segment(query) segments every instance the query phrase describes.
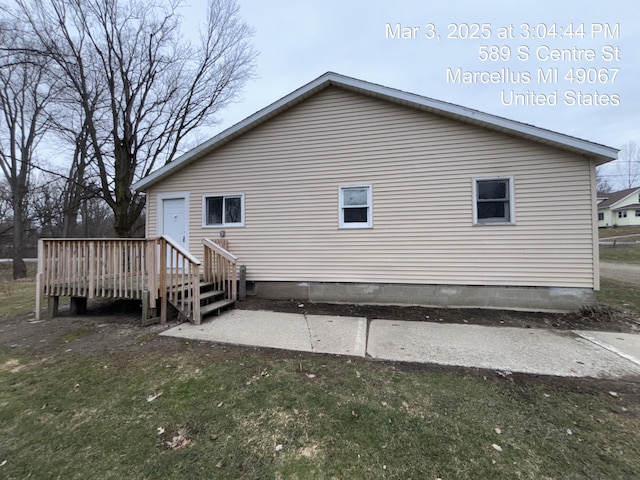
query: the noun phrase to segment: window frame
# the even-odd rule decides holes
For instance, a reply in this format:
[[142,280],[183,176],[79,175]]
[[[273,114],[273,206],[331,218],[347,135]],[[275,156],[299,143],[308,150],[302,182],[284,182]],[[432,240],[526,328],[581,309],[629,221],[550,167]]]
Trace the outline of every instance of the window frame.
[[[477,226],[516,225],[515,199],[515,185],[514,176],[492,176],[490,177],[475,177],[472,179],[473,213],[473,225]],[[478,183],[485,181],[507,181],[508,190],[509,221],[483,221],[483,219],[478,219]]]
[[[244,193],[226,193],[224,194],[209,194],[203,195],[202,202],[202,228],[239,227],[245,227],[245,197]],[[223,222],[218,224],[207,224],[207,200],[211,198],[219,198],[220,196],[223,200],[222,212],[223,216]],[[240,198],[241,206],[241,222],[224,222],[225,204],[227,198]]]
[[635,217],[640,217],[640,209],[636,209],[635,212]]
[[617,213],[617,218],[621,219],[623,218],[627,218],[627,211],[625,210],[619,210]]
[[[338,223],[339,229],[368,229],[373,228],[372,184],[351,184],[349,185],[342,185],[338,186]],[[350,189],[355,189],[358,188],[367,188],[367,204],[360,206],[348,206],[344,205],[344,197],[343,192]],[[367,208],[367,222],[344,222],[344,210],[350,208]]]

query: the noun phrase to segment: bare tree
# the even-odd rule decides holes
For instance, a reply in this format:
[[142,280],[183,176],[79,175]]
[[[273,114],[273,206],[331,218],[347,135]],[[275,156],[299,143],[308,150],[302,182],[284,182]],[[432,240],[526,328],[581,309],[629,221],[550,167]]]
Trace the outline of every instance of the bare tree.
[[618,181],[624,189],[630,189],[640,185],[640,149],[635,141],[630,141],[623,145],[619,152],[618,159],[614,162],[615,168],[615,174]]
[[4,258],[11,255],[12,249],[12,241],[11,234],[13,227],[13,217],[11,203],[11,192],[5,180],[0,180],[0,257]]
[[82,110],[91,159],[100,183],[101,194],[114,213],[115,231],[118,236],[129,236],[144,207],[145,197],[131,189],[131,185],[159,165],[173,160],[180,152],[189,136],[201,127],[213,124],[217,113],[235,99],[247,80],[252,76],[256,54],[249,41],[254,31],[240,20],[236,0],[210,0],[207,18],[196,46],[181,35],[180,0],[16,0],[20,14],[30,24],[30,36],[38,40],[40,46],[29,53],[50,59],[54,65],[51,74],[65,80],[69,95]]
[[77,230],[80,212],[87,200],[99,196],[101,190],[98,177],[91,171],[95,164],[95,159],[92,154],[89,131],[89,125],[82,109],[70,97],[60,95],[58,104],[52,109],[52,129],[60,140],[69,147],[64,150],[70,159],[65,185],[60,197],[62,209],[62,237],[69,237],[78,236],[79,232]]
[[603,166],[599,166],[596,170],[596,191],[598,195],[608,194],[614,191],[614,189],[609,180],[606,173],[603,168]]
[[52,83],[45,78],[46,66],[43,59],[26,58],[19,50],[25,48],[24,39],[13,30],[2,28],[0,35],[0,50],[2,51],[0,67],[0,167],[10,190],[11,198],[13,240],[12,244],[13,278],[21,278],[26,276],[26,266],[24,262],[24,249],[26,210],[26,200],[31,172],[34,165],[36,146],[49,127],[45,108],[53,99]]
[[64,205],[60,200],[66,184],[66,179],[61,175],[51,172],[34,172],[27,198],[27,214],[25,220],[25,228],[26,244],[37,245],[37,238],[44,237],[60,237],[62,233],[62,225],[64,217]]

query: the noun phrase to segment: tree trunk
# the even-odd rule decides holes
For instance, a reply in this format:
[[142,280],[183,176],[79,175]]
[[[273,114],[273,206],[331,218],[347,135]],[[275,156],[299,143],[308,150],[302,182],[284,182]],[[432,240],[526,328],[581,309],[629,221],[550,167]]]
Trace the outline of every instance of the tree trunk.
[[13,246],[12,250],[13,276],[14,279],[25,278],[27,274],[26,267],[24,260],[24,204],[23,200],[24,196],[22,192],[19,191],[13,194],[13,211],[14,215],[13,222]]
[[62,238],[71,238],[77,236],[76,232],[77,220],[78,213],[77,210],[65,210],[63,213]]

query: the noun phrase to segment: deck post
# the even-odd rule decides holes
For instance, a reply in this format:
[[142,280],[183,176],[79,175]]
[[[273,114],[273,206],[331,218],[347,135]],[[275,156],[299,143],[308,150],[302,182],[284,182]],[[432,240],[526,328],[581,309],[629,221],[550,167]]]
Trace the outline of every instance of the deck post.
[[48,318],[51,319],[58,315],[59,300],[59,296],[55,295],[56,296],[48,296]]
[[42,302],[44,295],[44,285],[43,281],[44,271],[44,241],[39,238],[38,243],[36,283],[36,291],[35,320],[40,320],[41,314]]
[[161,299],[161,305],[160,320],[162,325],[166,324],[167,318],[167,310],[168,306],[167,297],[167,249],[167,243],[162,237],[160,240],[160,269],[159,273],[160,279],[160,286],[159,287]]
[[193,323],[197,325],[201,324],[202,317],[200,307],[201,309],[200,300],[200,269],[198,264],[193,267],[193,283],[190,288],[192,289],[192,298],[191,300],[193,303],[192,309]]
[[146,321],[150,316],[149,317],[150,304],[149,306],[150,300],[150,294],[149,290],[144,290],[142,294],[142,298],[141,302],[142,308],[142,321],[143,325],[144,325]]
[[238,300],[246,300],[246,265],[241,265],[239,266],[238,289]]
[[72,296],[70,299],[70,315],[85,315],[87,312],[87,298],[85,297]]

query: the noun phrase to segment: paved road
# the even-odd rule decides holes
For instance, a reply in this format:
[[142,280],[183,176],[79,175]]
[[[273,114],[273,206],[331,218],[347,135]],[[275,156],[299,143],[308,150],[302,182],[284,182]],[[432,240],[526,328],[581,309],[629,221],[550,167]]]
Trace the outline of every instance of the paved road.
[[640,265],[620,264],[616,263],[600,262],[600,272],[602,277],[617,280],[624,281],[635,285],[640,286]]

